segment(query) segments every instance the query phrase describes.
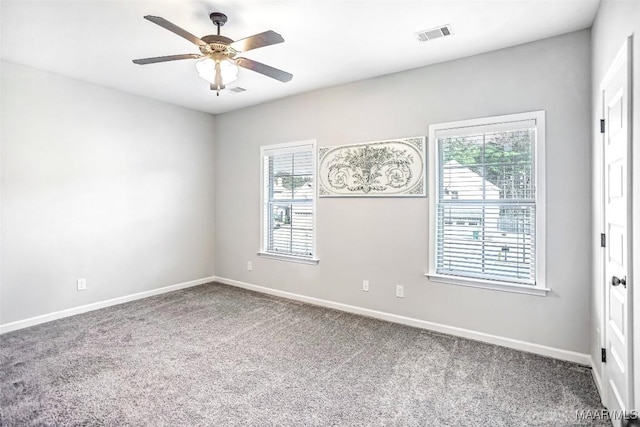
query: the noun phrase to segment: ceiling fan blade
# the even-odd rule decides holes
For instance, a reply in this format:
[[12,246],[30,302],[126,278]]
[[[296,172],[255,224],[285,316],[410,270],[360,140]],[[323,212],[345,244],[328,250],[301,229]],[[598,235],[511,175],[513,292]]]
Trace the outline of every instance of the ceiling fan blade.
[[163,18],[155,16],[147,15],[144,18],[174,33],[199,46],[203,46],[207,44],[199,38]]
[[279,34],[270,30],[233,42],[230,46],[237,51],[241,52],[245,52],[254,49],[284,42],[283,37]]
[[133,63],[141,65],[164,62],[186,59],[194,59],[203,57],[203,55],[197,54],[178,54],[180,55],[175,55],[156,57],[139,59],[133,60]]
[[238,66],[254,71],[283,82],[287,82],[291,80],[293,76],[292,74],[253,60],[245,58],[237,58],[236,62]]

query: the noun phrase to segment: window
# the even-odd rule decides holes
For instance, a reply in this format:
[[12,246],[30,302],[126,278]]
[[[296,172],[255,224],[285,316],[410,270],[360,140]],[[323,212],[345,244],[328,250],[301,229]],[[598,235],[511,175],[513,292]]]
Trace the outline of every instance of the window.
[[294,143],[266,146],[261,148],[262,170],[262,247],[259,254],[264,256],[316,264],[315,254],[315,140]]
[[549,290],[544,287],[544,111],[534,112],[432,125],[429,127],[430,155],[430,243],[429,276],[432,280],[465,285],[543,295]]

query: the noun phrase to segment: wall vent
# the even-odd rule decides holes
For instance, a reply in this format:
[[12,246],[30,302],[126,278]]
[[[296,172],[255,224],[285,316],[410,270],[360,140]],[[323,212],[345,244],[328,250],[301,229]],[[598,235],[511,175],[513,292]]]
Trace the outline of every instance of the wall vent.
[[449,36],[453,34],[453,32],[450,24],[446,24],[448,25],[441,26],[434,28],[420,31],[414,34],[418,41],[423,42],[438,38]]
[[245,91],[248,90],[239,86],[237,86],[235,87],[229,88],[229,91],[235,93],[240,93]]

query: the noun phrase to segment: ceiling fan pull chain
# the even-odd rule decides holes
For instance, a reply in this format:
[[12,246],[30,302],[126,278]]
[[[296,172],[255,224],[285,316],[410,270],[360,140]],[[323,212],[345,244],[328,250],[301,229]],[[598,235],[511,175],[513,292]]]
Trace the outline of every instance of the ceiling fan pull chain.
[[216,61],[215,66],[215,84],[217,88],[217,96],[219,96],[221,88],[223,84],[222,78],[220,61]]

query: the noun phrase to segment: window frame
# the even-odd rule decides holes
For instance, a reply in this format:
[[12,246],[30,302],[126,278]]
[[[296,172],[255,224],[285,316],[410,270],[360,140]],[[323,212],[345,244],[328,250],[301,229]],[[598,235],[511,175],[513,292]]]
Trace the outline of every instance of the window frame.
[[[429,125],[429,160],[429,182],[428,186],[429,208],[429,242],[428,271],[425,275],[430,281],[442,283],[541,296],[545,296],[550,290],[546,285],[546,231],[545,156],[545,110],[535,111],[448,122]],[[477,278],[437,273],[437,230],[439,146],[436,136],[438,132],[454,132],[458,131],[462,134],[467,133],[471,127],[500,128],[501,124],[520,121],[530,121],[535,120],[536,136],[533,159],[535,175],[535,277],[535,285],[490,279]]]
[[[320,261],[317,257],[317,161],[316,139],[260,146],[260,247],[258,252],[258,256],[266,258],[305,264],[317,265]],[[312,217],[312,228],[313,232],[311,253],[310,257],[272,252],[267,249],[265,224],[268,202],[264,197],[270,197],[264,193],[268,185],[265,181],[264,158],[269,155],[276,155],[279,153],[296,152],[294,151],[310,151],[312,155],[313,187],[313,194],[311,204],[313,214]]]

